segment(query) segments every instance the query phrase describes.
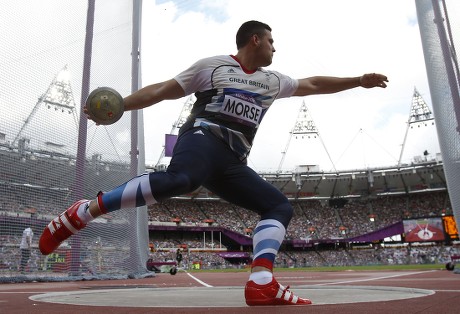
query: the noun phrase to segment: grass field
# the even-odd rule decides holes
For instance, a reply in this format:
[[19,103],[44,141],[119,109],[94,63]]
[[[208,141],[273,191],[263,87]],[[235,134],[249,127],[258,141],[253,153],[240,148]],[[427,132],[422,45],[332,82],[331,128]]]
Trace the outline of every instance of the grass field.
[[[289,271],[312,271],[316,272],[321,271],[327,272],[342,271],[389,271],[387,270],[395,271],[402,270],[400,271],[415,270],[444,270],[446,269],[444,264],[415,264],[413,265],[381,265],[359,266],[341,266],[319,267],[310,267],[288,268],[275,268],[274,271],[276,272]],[[241,269],[229,269],[197,270],[190,270],[190,272],[248,272],[250,268],[243,268]]]

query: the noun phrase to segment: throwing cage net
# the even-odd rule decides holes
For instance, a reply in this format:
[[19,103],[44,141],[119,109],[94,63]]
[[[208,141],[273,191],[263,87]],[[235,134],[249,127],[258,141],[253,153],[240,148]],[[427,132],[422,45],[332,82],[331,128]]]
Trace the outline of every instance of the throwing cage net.
[[457,50],[460,46],[460,2],[451,0],[416,0],[416,4],[418,20],[421,36],[434,113],[443,161],[445,174],[450,198],[457,224],[460,225],[460,92],[460,77],[458,55]]
[[[44,257],[38,249],[38,240],[45,226],[78,199],[95,199],[97,192],[113,189],[144,170],[142,113],[127,113],[114,125],[98,126],[82,114],[82,107],[88,94],[97,87],[110,86],[125,96],[138,87],[138,26],[140,22],[140,1],[115,1],[105,0],[73,1],[51,0],[35,2],[21,0],[1,3],[0,26],[3,35],[0,41],[0,90],[0,271],[2,279],[16,280],[48,278],[62,280],[66,278],[89,277],[101,278],[145,275],[148,250],[147,212],[145,208],[122,210],[99,217],[77,235],[72,237],[50,255]],[[24,238],[28,227],[34,232],[28,257]]]

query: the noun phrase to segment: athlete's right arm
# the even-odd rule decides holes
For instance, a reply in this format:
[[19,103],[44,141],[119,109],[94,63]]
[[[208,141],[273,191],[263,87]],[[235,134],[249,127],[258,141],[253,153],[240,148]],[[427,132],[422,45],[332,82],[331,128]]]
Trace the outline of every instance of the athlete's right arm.
[[171,79],[160,83],[153,84],[142,88],[130,95],[124,98],[125,111],[141,109],[155,104],[164,100],[178,99],[185,96],[185,93],[183,89],[175,79]]

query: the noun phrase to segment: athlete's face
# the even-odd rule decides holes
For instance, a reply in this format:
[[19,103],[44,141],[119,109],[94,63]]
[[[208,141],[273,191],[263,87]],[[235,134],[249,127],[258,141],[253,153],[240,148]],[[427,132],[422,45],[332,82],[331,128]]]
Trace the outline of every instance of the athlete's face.
[[260,36],[254,35],[258,37],[257,44],[257,53],[262,67],[270,65],[272,62],[274,52],[276,51],[273,44],[274,42],[270,31],[266,30],[264,35],[259,37]]

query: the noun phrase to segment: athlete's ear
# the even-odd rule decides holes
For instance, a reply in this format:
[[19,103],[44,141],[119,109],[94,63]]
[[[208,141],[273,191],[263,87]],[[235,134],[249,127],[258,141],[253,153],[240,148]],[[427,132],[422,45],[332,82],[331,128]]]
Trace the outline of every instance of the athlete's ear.
[[259,46],[260,44],[260,39],[258,35],[257,34],[253,34],[251,38],[251,42],[255,45],[253,46]]

